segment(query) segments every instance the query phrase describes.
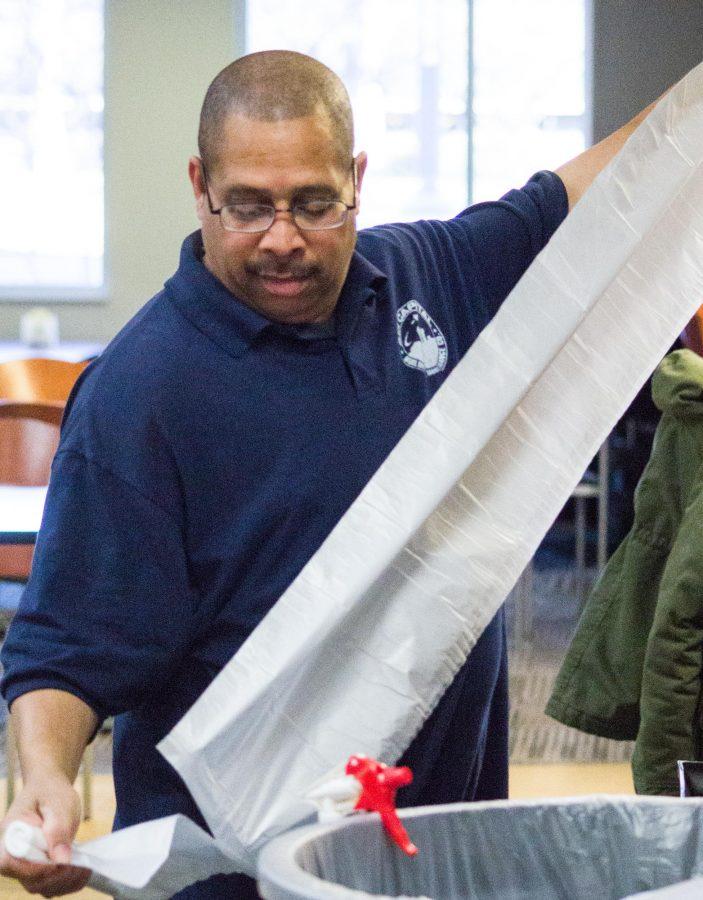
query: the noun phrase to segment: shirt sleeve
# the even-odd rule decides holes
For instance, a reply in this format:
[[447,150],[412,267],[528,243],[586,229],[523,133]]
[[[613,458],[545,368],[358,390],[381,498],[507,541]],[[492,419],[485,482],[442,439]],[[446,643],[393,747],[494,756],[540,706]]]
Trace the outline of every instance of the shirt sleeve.
[[552,172],[542,171],[534,175],[523,188],[510,191],[499,200],[477,204],[466,209],[451,222],[461,233],[460,239],[467,243],[467,262],[471,267],[480,288],[488,320],[492,317],[534,259],[545,246],[568,213],[568,200],[565,187],[559,176]]
[[45,511],[35,553],[31,577],[2,649],[3,678],[1,691],[9,703],[25,692],[50,687],[70,692],[86,702],[102,718],[134,708],[163,685],[191,637],[196,608],[195,592],[191,589],[181,525],[163,509],[119,477],[77,452],[60,451],[54,462]]

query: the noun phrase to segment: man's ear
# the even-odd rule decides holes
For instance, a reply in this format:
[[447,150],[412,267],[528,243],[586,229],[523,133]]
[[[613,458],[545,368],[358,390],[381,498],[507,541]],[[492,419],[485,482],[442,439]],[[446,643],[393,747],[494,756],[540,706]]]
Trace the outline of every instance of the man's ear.
[[360,205],[360,197],[362,184],[368,161],[367,153],[365,151],[361,151],[355,158],[356,179],[357,213]]
[[196,156],[191,156],[188,165],[188,173],[196,202],[196,213],[201,223],[208,211],[207,206],[207,198],[205,192],[205,188],[202,171],[202,164],[200,159]]

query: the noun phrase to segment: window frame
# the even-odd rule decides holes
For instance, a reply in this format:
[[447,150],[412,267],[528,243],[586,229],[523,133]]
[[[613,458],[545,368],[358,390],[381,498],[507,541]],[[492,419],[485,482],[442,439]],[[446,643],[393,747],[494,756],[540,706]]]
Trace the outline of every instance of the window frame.
[[[110,292],[109,274],[110,270],[110,259],[108,233],[108,193],[107,189],[105,139],[106,133],[105,114],[103,106],[102,127],[102,172],[103,176],[102,191],[102,225],[103,231],[102,280],[100,284],[91,286],[51,284],[5,284],[0,281],[0,303],[26,303],[30,304],[45,303],[69,304],[92,303],[103,303],[108,300]],[[106,23],[107,19],[106,0],[101,0],[100,7],[103,34],[102,47],[101,70],[103,99],[106,92]]]
[[[474,202],[475,154],[474,142],[475,122],[474,104],[475,94],[474,90],[475,48],[475,0],[465,0],[467,7],[467,101],[466,106],[467,148],[466,170],[467,184],[466,205],[470,205]],[[593,17],[593,0],[582,0],[584,20],[584,66],[585,72],[584,95],[584,131],[585,147],[591,146],[592,141],[592,103]],[[233,8],[235,28],[235,56],[245,55],[249,45],[247,30],[247,4],[256,0],[233,0]]]

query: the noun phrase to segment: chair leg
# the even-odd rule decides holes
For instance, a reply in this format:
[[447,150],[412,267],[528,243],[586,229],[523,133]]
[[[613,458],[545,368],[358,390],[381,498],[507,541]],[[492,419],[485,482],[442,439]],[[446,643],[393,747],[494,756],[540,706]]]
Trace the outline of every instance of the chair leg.
[[83,757],[81,769],[83,804],[83,819],[88,820],[92,818],[92,778],[94,763],[94,743],[87,746]]
[[6,809],[8,809],[14,800],[15,796],[15,782],[17,763],[16,747],[15,743],[11,717],[8,715],[6,727],[6,742],[5,746],[6,766]]
[[579,579],[583,579],[586,566],[586,518],[585,499],[582,497],[575,497],[575,552],[577,572]]

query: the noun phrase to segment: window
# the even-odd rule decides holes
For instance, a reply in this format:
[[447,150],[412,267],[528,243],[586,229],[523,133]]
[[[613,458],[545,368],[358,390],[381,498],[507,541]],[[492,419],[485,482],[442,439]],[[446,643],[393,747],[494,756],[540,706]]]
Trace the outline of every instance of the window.
[[328,0],[309,0],[304,4],[282,4],[276,0],[249,0],[247,7],[247,51],[278,47],[302,51],[319,59],[339,74],[349,90],[355,115],[356,147],[368,151],[370,176],[364,185],[359,222],[360,227],[385,221],[451,216],[466,204],[468,176],[467,90],[468,14],[466,0],[345,0],[329,4]]
[[0,157],[3,161],[3,196],[0,217],[0,296],[23,298],[96,296],[103,286],[104,218],[102,150],[103,132],[103,0],[0,0]]
[[517,3],[512,0],[473,0],[473,200],[478,201],[497,198],[512,186],[520,186],[537,170],[557,167],[585,149],[586,131],[585,15],[584,0],[532,0],[528,3]]
[[304,4],[282,4],[276,0],[248,0],[246,7],[246,51],[281,47],[305,52],[322,60],[341,76],[350,92],[356,120],[357,148],[369,151],[369,174],[364,186],[359,225],[455,215],[469,202],[498,197],[542,168],[556,167],[579,152],[585,146],[585,0],[531,0],[530,4],[507,0],[379,0],[309,0]]

